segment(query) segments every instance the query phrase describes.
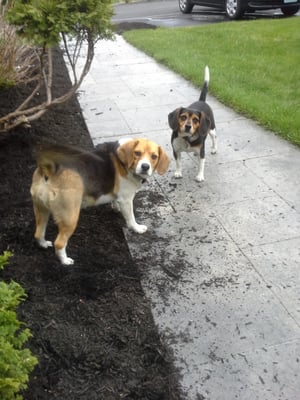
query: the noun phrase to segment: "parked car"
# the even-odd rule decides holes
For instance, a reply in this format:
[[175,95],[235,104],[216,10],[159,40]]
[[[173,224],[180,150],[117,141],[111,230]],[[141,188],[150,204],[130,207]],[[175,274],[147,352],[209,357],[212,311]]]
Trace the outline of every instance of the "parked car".
[[225,11],[229,19],[240,19],[246,11],[264,10],[275,9],[280,8],[283,14],[287,16],[291,16],[295,14],[299,11],[300,7],[300,0],[179,0],[179,8],[182,13],[186,14],[190,13],[195,5],[210,7],[221,9]]

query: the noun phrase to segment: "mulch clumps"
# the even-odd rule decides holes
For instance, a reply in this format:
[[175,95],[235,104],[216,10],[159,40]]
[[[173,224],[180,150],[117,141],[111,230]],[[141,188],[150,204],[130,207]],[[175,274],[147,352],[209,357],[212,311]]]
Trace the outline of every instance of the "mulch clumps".
[[[181,399],[181,394],[178,385],[178,376],[173,366],[171,354],[162,342],[152,317],[149,303],[142,290],[138,267],[131,258],[122,230],[124,220],[107,205],[82,211],[78,227],[68,246],[69,253],[75,260],[75,266],[62,266],[56,258],[53,249],[39,249],[34,240],[34,219],[29,190],[35,163],[32,153],[35,146],[44,141],[77,145],[87,148],[93,147],[76,96],[71,101],[48,111],[42,118],[33,123],[31,128],[19,128],[0,137],[0,173],[1,179],[0,202],[0,252],[11,250],[14,255],[0,277],[7,281],[13,279],[24,287],[28,297],[18,309],[19,317],[30,329],[33,335],[28,345],[40,362],[31,375],[28,388],[23,394],[25,400],[59,400],[161,399]],[[29,92],[31,86],[23,86],[0,92],[0,116],[15,108]],[[55,53],[55,71],[54,88],[56,95],[63,92],[71,83],[61,54],[58,49]],[[53,240],[56,233],[55,225],[50,221],[47,238]]]

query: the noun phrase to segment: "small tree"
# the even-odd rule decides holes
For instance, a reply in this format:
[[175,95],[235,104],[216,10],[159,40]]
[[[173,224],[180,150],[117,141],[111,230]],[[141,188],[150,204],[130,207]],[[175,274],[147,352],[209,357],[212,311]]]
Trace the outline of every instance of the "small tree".
[[[72,97],[89,71],[94,55],[94,46],[99,39],[112,39],[111,17],[113,13],[111,0],[10,0],[5,15],[6,19],[15,27],[17,35],[28,43],[32,48],[31,54],[35,53],[36,61],[32,67],[32,75],[31,80],[35,80],[36,84],[32,92],[17,109],[0,118],[0,132],[6,132],[22,124],[29,126],[31,122],[39,118],[52,106],[63,103]],[[71,68],[72,78],[72,87],[61,96],[54,98],[52,91],[53,69],[56,68],[53,64],[52,49],[60,44],[62,43]],[[44,89],[46,98],[37,105],[32,105],[32,101],[36,94]],[[78,73],[78,58],[83,54],[85,58],[84,65]]]

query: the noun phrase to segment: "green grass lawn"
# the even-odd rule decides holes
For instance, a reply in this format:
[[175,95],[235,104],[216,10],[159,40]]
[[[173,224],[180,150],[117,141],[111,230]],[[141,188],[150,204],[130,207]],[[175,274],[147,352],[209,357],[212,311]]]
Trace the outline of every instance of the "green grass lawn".
[[282,19],[228,22],[196,27],[174,28],[161,28],[154,30],[138,30],[125,32],[124,36],[127,41],[178,73],[198,86],[202,86],[204,65],[209,65],[211,78],[210,87],[210,92],[222,102],[249,117],[254,119],[263,126],[271,130],[292,142],[300,146],[300,17]]

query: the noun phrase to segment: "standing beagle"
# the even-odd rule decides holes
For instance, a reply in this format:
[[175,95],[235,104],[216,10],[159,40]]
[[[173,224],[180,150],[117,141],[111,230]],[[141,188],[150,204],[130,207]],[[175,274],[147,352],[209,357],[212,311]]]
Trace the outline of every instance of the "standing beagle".
[[168,115],[168,119],[169,125],[172,130],[171,142],[176,165],[175,178],[182,178],[181,152],[192,152],[197,153],[199,165],[198,172],[195,179],[200,182],[204,180],[205,150],[205,142],[208,134],[211,136],[212,142],[211,154],[215,154],[217,151],[216,134],[216,127],[213,112],[209,105],[206,102],[206,98],[208,90],[209,78],[209,69],[206,65],[205,72],[204,82],[199,100],[186,107],[181,107],[176,109]]
[[167,154],[157,143],[144,139],[125,139],[115,142],[109,142],[98,145],[96,149],[92,152],[77,148],[53,145],[47,147],[40,151],[37,157],[37,168],[34,173],[30,192],[32,197],[36,224],[35,237],[39,245],[44,248],[52,246],[51,242],[45,239],[45,234],[49,216],[52,216],[58,228],[58,234],[54,243],[55,251],[62,264],[73,264],[73,259],[67,256],[66,249],[68,241],[75,230],[77,225],[81,208],[113,202],[121,212],[129,228],[138,233],[144,233],[147,229],[146,225],[141,225],[136,222],[133,210],[133,200],[136,192],[144,180],[151,176],[155,171],[162,175],[166,172],[169,166],[170,160]]

